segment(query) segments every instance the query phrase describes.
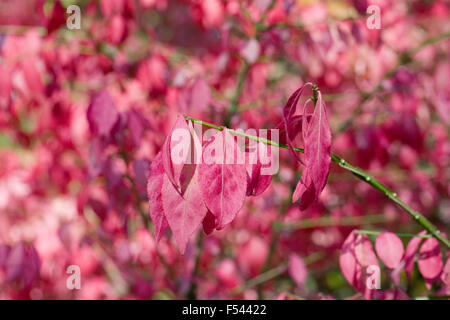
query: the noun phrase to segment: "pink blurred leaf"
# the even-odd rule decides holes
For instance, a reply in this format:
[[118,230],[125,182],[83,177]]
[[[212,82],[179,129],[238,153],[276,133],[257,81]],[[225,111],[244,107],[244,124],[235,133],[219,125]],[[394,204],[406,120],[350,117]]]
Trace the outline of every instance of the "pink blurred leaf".
[[302,287],[304,284],[306,280],[307,276],[307,271],[306,266],[302,259],[297,255],[295,254],[291,254],[289,258],[289,264],[288,268],[289,274],[294,281],[297,285],[297,286]]
[[399,264],[403,257],[404,252],[404,248],[403,244],[401,240],[398,236],[391,232],[383,232],[377,237],[375,245],[376,252],[378,256],[389,269],[395,269]]
[[149,172],[149,169],[150,165],[148,161],[144,159],[139,159],[134,161],[133,162],[133,167],[134,177],[136,182],[136,186],[139,192],[145,192],[145,191],[147,184]]
[[447,286],[450,286],[450,259],[450,255],[448,255],[449,257],[448,257],[442,272],[441,279]]
[[211,95],[210,88],[207,82],[202,78],[198,78],[194,83],[191,90],[190,105],[191,109],[199,111],[204,111],[209,105],[211,99]]
[[12,247],[8,255],[5,265],[6,271],[5,282],[17,281],[22,280],[24,285],[28,287],[31,283],[39,274],[41,264],[39,256],[37,252],[34,247],[29,245],[25,245],[22,243],[18,243]]
[[11,92],[12,88],[11,77],[9,70],[4,65],[0,65],[0,110],[2,109],[6,109],[8,106],[10,102],[11,98]]
[[9,254],[11,248],[7,245],[3,244],[0,244],[0,268],[1,268],[6,264],[7,258]]
[[5,281],[8,282],[13,281],[20,277],[23,271],[26,259],[26,255],[24,246],[21,242],[12,247],[10,251],[7,259],[5,264],[6,266],[6,277]]
[[240,54],[249,64],[252,64],[256,62],[260,54],[260,45],[257,39],[251,39],[249,40],[248,40],[244,47],[241,49]]
[[109,136],[114,126],[119,119],[119,114],[113,101],[112,98],[105,88],[92,97],[91,102],[87,111],[87,116],[91,131],[95,134],[105,137]]
[[144,131],[144,124],[142,119],[143,119],[142,115],[137,111],[136,110],[132,110],[128,112],[127,122],[127,126],[130,133],[131,140],[134,145],[135,146],[139,146],[141,142],[141,138]]

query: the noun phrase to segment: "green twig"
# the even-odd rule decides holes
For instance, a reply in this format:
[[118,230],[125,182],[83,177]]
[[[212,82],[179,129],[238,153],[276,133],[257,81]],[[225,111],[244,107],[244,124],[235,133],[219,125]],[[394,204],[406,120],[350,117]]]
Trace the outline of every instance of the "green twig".
[[376,224],[388,222],[393,220],[382,214],[372,214],[374,215],[354,216],[337,217],[331,216],[327,216],[315,218],[305,219],[295,223],[284,223],[279,222],[280,225],[279,228],[285,230],[294,230],[309,229],[319,227],[347,226],[357,226],[367,224]]
[[[346,161],[335,154],[331,153],[331,160],[336,163],[345,170],[349,171],[361,180],[370,185],[382,193],[392,201],[399,205],[403,209],[418,223],[448,248],[450,248],[450,241],[424,216],[410,207],[408,205],[398,198],[397,194],[390,189],[375,178],[363,170],[350,164]],[[289,149],[288,145],[279,143],[274,141],[246,134],[240,131],[237,131],[233,129],[227,129],[232,134],[240,136],[259,142],[285,149]],[[218,130],[223,130],[223,127],[206,122],[188,116],[184,116],[186,120],[190,120],[195,123]],[[298,152],[304,153],[304,149],[295,147],[292,148]]]
[[[427,234],[424,235],[416,234],[398,233],[393,233],[399,237],[410,238],[418,237],[419,238],[430,238],[434,236]],[[355,230],[355,233],[362,234],[364,234],[372,236],[377,236],[381,234],[382,232],[383,231],[367,230]]]

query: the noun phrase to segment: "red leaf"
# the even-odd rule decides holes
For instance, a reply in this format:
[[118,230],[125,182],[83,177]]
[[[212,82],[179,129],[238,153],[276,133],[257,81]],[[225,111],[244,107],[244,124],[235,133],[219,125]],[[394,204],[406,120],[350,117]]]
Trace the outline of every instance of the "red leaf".
[[7,259],[5,263],[6,270],[6,274],[5,281],[7,282],[19,280],[22,280],[25,286],[29,286],[34,279],[38,276],[41,264],[38,254],[33,246],[27,245],[22,244],[24,243],[19,243],[12,247],[8,255]]
[[171,132],[166,139],[162,151],[162,160],[165,172],[172,183],[178,188],[180,187],[180,178],[183,168],[188,162],[190,154],[191,135],[187,123],[183,116],[178,115]]
[[5,281],[8,282],[13,281],[17,279],[22,275],[25,264],[26,258],[26,254],[24,246],[21,242],[12,247],[10,251],[7,259],[5,264],[6,266],[6,277]]
[[297,286],[302,287],[304,284],[306,280],[307,276],[307,271],[306,266],[302,259],[297,255],[295,254],[291,254],[289,258],[289,266],[288,268],[289,274],[294,281],[297,285]]
[[193,172],[184,172],[181,178],[183,187],[180,194],[165,174],[164,176],[162,190],[162,201],[165,215],[179,249],[183,255],[189,239],[202,223],[203,220],[207,213],[207,209],[203,203],[201,193],[198,184],[198,167],[193,166]]
[[377,237],[375,245],[376,252],[378,256],[388,268],[393,269],[397,267],[400,263],[402,259],[404,252],[404,248],[403,244],[401,240],[398,236],[393,233],[389,232],[383,232]]
[[105,137],[108,137],[119,118],[119,114],[113,101],[110,95],[105,88],[93,96],[87,112],[87,116],[91,131],[95,134]]
[[[418,250],[423,238],[417,237],[413,237],[409,242],[407,246],[404,258],[405,264],[405,269],[407,277],[410,279],[410,276],[414,267],[414,263],[417,250]],[[427,231],[423,231],[418,235],[424,235]]]
[[308,124],[304,109],[303,124],[303,136],[305,152],[305,168],[302,173],[302,177],[296,188],[293,198],[294,202],[301,198],[300,209],[304,210],[317,200],[325,185],[328,177],[331,161],[330,146],[331,148],[331,132],[327,118],[325,105],[320,92],[318,92],[318,98],[316,107],[309,123]]
[[147,183],[147,191],[149,203],[149,213],[153,223],[154,229],[154,233],[157,243],[161,238],[168,225],[164,212],[162,198],[162,190],[164,174],[164,170],[162,162],[162,154],[160,151],[156,156],[152,162],[150,167],[150,171]]
[[442,270],[443,266],[442,256],[441,252],[439,248],[439,242],[434,238],[429,238],[424,241],[421,247],[419,254],[418,264],[419,270],[422,275],[425,279],[433,280],[439,275]]
[[[295,139],[300,132],[302,132],[303,116],[304,115],[294,115],[288,120],[287,131],[283,121],[279,123],[276,127],[276,129],[280,130],[279,133],[280,140],[278,141],[282,144],[287,144],[286,132],[288,132],[291,141]],[[307,117],[307,121],[309,122],[311,118],[312,114],[308,114]]]
[[237,163],[239,158],[244,159],[244,156],[235,143],[234,138],[226,129],[219,131],[213,136],[212,140],[205,145],[203,151],[203,160],[199,167],[199,183],[202,193],[204,202],[208,208],[217,218],[217,229],[221,229],[233,220],[238,212],[244,204],[247,187],[247,175],[244,161]]
[[[331,160],[330,150],[331,144],[331,131],[328,122],[325,105],[322,99],[320,91],[318,94],[318,98],[316,107],[308,127],[305,137],[305,156],[306,164],[309,170],[309,173],[317,191],[320,193],[323,189],[326,183],[328,176]],[[304,118],[304,124],[306,123],[305,116]]]
[[441,280],[448,286],[450,286],[450,255],[448,255],[449,257],[446,262],[441,276]]
[[372,266],[370,265],[378,266],[378,262],[370,241],[366,235],[353,233],[352,231],[343,244],[339,261],[340,267],[345,278],[356,290],[364,293],[366,298],[370,298],[372,293],[370,289],[366,287],[367,271],[367,267]]
[[[273,175],[265,171],[270,171],[270,168],[273,163],[274,159],[272,153],[270,153],[271,147],[261,142],[259,142],[253,150],[249,150],[247,154],[249,157],[253,157],[252,161],[246,161],[247,179],[247,187],[246,196],[257,196],[263,193],[267,189],[270,184],[272,180]],[[261,159],[261,153],[264,147],[266,151],[264,154],[267,155],[267,159]],[[261,170],[265,168],[269,170]]]
[[291,135],[296,136],[293,125],[299,122],[293,122],[294,120],[294,115],[296,111],[297,104],[306,86],[311,85],[309,82],[295,91],[289,98],[287,102],[283,108],[283,119],[285,128],[284,132],[289,133],[285,135],[289,149],[291,154],[298,162],[303,163],[300,157],[297,153],[293,148],[294,146],[292,140]]

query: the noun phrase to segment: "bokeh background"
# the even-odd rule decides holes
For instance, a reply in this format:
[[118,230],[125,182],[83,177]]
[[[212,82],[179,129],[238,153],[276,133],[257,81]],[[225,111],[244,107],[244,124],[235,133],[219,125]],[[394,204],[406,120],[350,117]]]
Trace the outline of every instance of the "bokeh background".
[[[206,237],[201,229],[192,240],[185,255],[180,255],[169,231],[157,245],[153,237],[145,187],[150,163],[160,149],[178,113],[222,125],[226,123],[235,128],[274,128],[281,119],[281,110],[289,95],[307,81],[318,85],[325,99],[333,135],[332,151],[369,172],[397,192],[398,196],[449,234],[450,212],[450,5],[448,1],[416,0],[403,1],[371,0],[338,1],[296,0],[189,0],[0,1],[0,299],[200,299],[361,298],[346,281],[339,268],[339,252],[343,241],[354,228],[410,233],[422,231],[407,214],[374,189],[334,164],[320,202],[304,212],[290,198],[303,169],[284,150],[280,150],[280,170],[262,196],[248,198],[233,224]],[[450,293],[438,281],[429,291],[416,268],[410,281],[402,275],[399,286],[409,298]],[[95,128],[87,119],[88,106],[100,100],[113,106],[106,114],[102,128]],[[78,265],[81,270],[81,290],[69,290],[66,285],[68,265]],[[81,29],[68,30],[66,8],[73,3],[81,8]],[[369,4],[380,7],[381,29],[368,29],[366,9]],[[287,265],[292,254],[300,258],[299,272],[289,272]],[[389,270],[382,269],[382,289],[393,288]]]

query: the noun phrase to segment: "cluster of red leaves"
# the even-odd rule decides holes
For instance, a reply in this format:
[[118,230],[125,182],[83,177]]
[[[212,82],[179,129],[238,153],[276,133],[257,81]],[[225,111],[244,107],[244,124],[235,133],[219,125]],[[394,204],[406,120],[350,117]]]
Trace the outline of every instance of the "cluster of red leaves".
[[[178,116],[174,126],[165,141],[162,149],[156,156],[151,165],[147,187],[148,193],[150,215],[153,222],[156,241],[160,239],[166,228],[170,226],[180,251],[184,253],[189,238],[202,224],[205,233],[209,234],[215,229],[220,230],[233,221],[244,204],[246,195],[260,195],[269,185],[273,175],[261,175],[262,162],[258,148],[270,148],[259,141],[256,149],[243,152],[227,129],[220,130],[202,145],[196,132],[186,122],[183,116]],[[319,195],[325,186],[328,176],[331,160],[330,154],[331,140],[331,133],[327,117],[325,104],[319,90],[316,106],[312,115],[308,117],[305,106],[301,116],[295,116],[297,104],[306,84],[293,93],[283,108],[284,122],[283,140],[287,140],[291,151],[297,161],[303,162],[293,148],[293,139],[302,132],[305,155],[304,160],[305,168],[293,196],[294,203],[301,197],[300,209],[304,210],[318,200]],[[181,157],[181,161],[173,161],[172,157],[179,143],[186,143],[190,146]],[[178,129],[189,133],[189,137],[177,142],[174,134]],[[191,156],[196,152],[200,153],[202,158],[199,165],[192,163]],[[238,159],[249,159],[249,152],[254,152],[257,158],[255,162],[246,161],[239,163]],[[297,126],[300,118],[303,127]]]

